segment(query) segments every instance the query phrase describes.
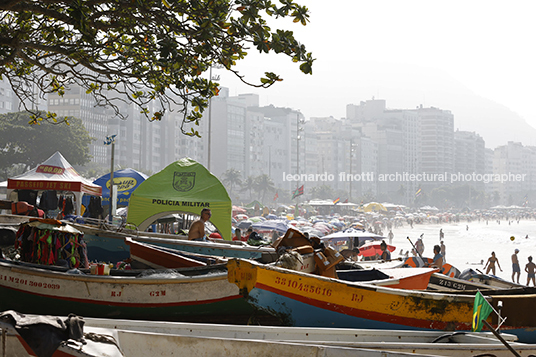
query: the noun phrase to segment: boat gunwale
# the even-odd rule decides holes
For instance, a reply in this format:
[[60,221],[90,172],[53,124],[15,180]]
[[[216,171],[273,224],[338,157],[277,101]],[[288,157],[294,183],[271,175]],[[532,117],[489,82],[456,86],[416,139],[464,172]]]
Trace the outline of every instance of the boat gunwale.
[[170,244],[177,243],[200,247],[213,248],[207,245],[208,243],[217,245],[216,249],[221,248],[233,250],[242,250],[254,252],[265,252],[272,253],[276,250],[270,246],[251,246],[247,245],[233,244],[229,241],[224,240],[220,241],[216,240],[207,242],[187,240],[187,236],[181,235],[176,235],[177,238],[172,238],[156,237],[140,234],[136,235],[134,232],[130,233],[103,229],[98,227],[90,226],[84,224],[68,222],[68,223],[85,234],[87,233],[98,237],[102,237],[99,234],[105,233],[112,238],[120,239],[129,238],[135,241],[152,243],[156,243],[158,242]]
[[[83,282],[118,284],[138,284],[147,285],[168,284],[193,283],[204,282],[227,279],[227,271],[223,271],[216,273],[209,273],[204,275],[182,276],[170,278],[151,278],[150,276],[142,277],[121,276],[109,275],[68,274],[66,272],[47,270],[43,268],[20,266],[14,266],[6,262],[0,261],[0,268],[8,269],[15,273],[50,278]],[[173,269],[166,269],[161,272],[163,273]],[[158,270],[154,273],[158,275]]]

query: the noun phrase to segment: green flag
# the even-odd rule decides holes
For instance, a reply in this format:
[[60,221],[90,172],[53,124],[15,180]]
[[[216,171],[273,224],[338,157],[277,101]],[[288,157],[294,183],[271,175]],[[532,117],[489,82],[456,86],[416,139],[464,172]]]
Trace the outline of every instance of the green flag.
[[486,320],[493,309],[489,303],[486,300],[479,290],[475,296],[473,313],[472,330],[474,332],[478,332],[482,330],[483,325],[482,320]]

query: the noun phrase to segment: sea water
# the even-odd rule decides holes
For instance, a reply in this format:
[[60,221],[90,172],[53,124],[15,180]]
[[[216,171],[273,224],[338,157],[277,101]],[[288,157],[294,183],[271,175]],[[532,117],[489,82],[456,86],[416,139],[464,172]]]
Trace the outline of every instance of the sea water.
[[[481,220],[481,221],[453,223],[431,224],[414,224],[413,228],[407,225],[393,229],[394,238],[391,244],[397,247],[392,254],[392,258],[399,258],[401,248],[405,254],[408,250],[411,257],[412,246],[407,237],[415,244],[420,235],[424,233],[423,240],[425,247],[423,257],[433,258],[433,245],[440,245],[439,233],[442,228],[444,235],[444,242],[446,249],[446,262],[458,268],[461,272],[468,268],[485,272],[484,267],[492,252],[494,251],[502,269],[502,273],[496,264],[496,275],[511,282],[512,270],[511,257],[515,249],[519,249],[518,257],[521,269],[520,284],[526,285],[527,281],[527,273],[523,270],[528,262],[528,257],[532,256],[536,263],[536,221],[530,220],[510,221],[489,221]],[[388,231],[383,234],[388,235]]]

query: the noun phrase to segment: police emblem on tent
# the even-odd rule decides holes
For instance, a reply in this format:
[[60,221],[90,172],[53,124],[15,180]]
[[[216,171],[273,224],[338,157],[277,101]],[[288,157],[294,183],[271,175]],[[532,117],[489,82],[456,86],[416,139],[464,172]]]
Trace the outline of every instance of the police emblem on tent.
[[196,173],[194,172],[175,172],[174,175],[173,185],[174,189],[180,192],[185,192],[190,190],[194,187],[195,183],[195,177]]

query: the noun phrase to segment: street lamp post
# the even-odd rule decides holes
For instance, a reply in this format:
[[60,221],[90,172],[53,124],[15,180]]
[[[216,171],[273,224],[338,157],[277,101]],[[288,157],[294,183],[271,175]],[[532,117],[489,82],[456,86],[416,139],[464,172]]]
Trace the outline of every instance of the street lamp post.
[[109,222],[112,223],[113,219],[113,199],[114,171],[114,159],[115,139],[116,135],[111,135],[113,136],[107,136],[105,141],[104,142],[105,145],[111,145],[111,165],[110,182],[109,203]]
[[351,201],[352,197],[352,191],[353,175],[352,171],[353,165],[353,156],[354,146],[353,139],[351,139],[350,142],[350,171],[349,190],[349,198]]

